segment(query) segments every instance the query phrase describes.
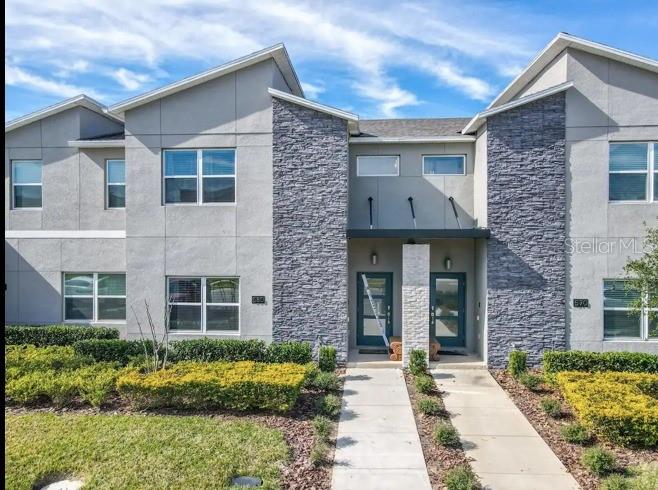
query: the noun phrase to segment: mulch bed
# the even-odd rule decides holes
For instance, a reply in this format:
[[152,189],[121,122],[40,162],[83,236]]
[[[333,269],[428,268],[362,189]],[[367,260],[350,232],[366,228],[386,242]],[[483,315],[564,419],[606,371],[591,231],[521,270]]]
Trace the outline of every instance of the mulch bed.
[[303,489],[316,490],[331,489],[331,472],[335,446],[335,438],[333,439],[327,459],[329,463],[316,467],[310,463],[310,453],[314,443],[314,433],[312,421],[317,412],[316,408],[318,401],[324,394],[319,392],[304,390],[295,407],[289,412],[283,414],[264,412],[246,412],[201,410],[197,411],[168,409],[141,411],[132,410],[129,405],[120,403],[118,398],[112,403],[101,409],[96,409],[82,406],[73,408],[33,407],[5,406],[5,414],[18,414],[32,412],[73,413],[92,415],[100,413],[109,414],[134,414],[188,416],[204,416],[226,420],[237,420],[256,423],[281,430],[290,450],[290,459],[282,469],[281,476],[281,486],[286,489],[297,490]]
[[[504,370],[491,370],[491,373],[500,385],[508,394],[517,406],[578,482],[584,490],[594,490],[600,487],[601,480],[589,472],[580,461],[584,447],[579,445],[566,442],[560,434],[560,426],[577,421],[568,410],[568,406],[558,390],[544,384],[542,391],[534,392],[529,390],[519,383]],[[658,451],[625,448],[613,445],[604,441],[596,440],[596,444],[609,450],[614,453],[620,466],[625,468],[645,462],[654,462],[658,460]],[[547,396],[561,400],[565,415],[559,419],[555,419],[546,414],[540,406],[540,399]]]
[[428,416],[421,413],[417,410],[418,399],[431,397],[443,406],[443,402],[441,398],[441,393],[437,388],[432,395],[424,395],[416,391],[414,384],[414,379],[411,373],[404,371],[405,379],[412,407],[431,484],[434,490],[444,489],[442,478],[446,471],[458,466],[468,466],[470,459],[465,454],[462,448],[451,448],[442,446],[434,442],[433,435],[435,425],[439,420],[450,421],[447,411],[438,416]]

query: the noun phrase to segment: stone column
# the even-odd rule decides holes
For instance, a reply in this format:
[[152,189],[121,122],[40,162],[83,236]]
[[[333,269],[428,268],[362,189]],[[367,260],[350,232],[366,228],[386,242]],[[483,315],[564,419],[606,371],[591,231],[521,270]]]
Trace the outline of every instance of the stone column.
[[410,350],[415,349],[425,350],[427,358],[429,353],[429,287],[430,265],[430,244],[404,244],[402,258],[402,320],[403,366],[407,367]]

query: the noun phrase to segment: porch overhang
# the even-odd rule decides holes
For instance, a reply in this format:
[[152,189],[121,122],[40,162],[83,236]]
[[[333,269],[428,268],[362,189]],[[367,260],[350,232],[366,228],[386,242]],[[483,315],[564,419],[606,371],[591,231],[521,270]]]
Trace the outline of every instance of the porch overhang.
[[388,238],[411,239],[448,239],[471,238],[482,238],[489,239],[491,234],[490,229],[486,228],[458,229],[353,229],[347,229],[347,238]]

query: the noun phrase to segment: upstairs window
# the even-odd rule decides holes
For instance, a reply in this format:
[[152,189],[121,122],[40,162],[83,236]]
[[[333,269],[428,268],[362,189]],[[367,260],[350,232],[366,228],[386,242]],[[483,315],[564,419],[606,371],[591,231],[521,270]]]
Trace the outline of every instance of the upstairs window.
[[604,280],[604,337],[609,340],[622,339],[658,340],[658,311],[645,309],[639,312],[635,311],[632,307],[633,303],[640,298],[640,292],[627,288],[624,280]]
[[13,207],[16,209],[29,208],[34,208],[38,209],[42,207],[42,160],[14,160],[11,162]]
[[378,155],[376,156],[357,156],[357,176],[363,177],[368,176],[374,177],[381,176],[399,176],[399,156],[395,155],[391,155],[387,156],[383,155]]
[[427,155],[423,157],[423,175],[465,175],[466,171],[465,159],[465,155]]
[[163,164],[164,168],[163,176],[164,200],[165,204],[228,204],[235,203],[236,174],[235,149],[200,149],[198,150],[164,150]]
[[656,152],[657,143],[611,143],[609,150],[609,201],[658,201],[658,181],[655,176],[658,172]]
[[125,160],[106,160],[106,204],[107,208],[125,208]]

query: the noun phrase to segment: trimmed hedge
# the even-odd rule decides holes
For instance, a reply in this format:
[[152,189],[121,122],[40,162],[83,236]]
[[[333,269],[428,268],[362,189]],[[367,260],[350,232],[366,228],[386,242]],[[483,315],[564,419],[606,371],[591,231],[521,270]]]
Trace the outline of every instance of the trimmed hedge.
[[261,361],[265,360],[266,344],[260,340],[218,339],[201,338],[203,339],[198,339],[174,341],[170,342],[170,349],[169,356],[172,361],[197,361],[201,362],[232,361]]
[[45,371],[50,370],[54,371],[75,369],[91,363],[92,359],[77,355],[72,346],[59,346],[37,347],[30,345],[11,345],[5,347],[5,379],[8,380],[21,376],[34,371]]
[[71,345],[78,341],[90,339],[119,339],[119,331],[113,328],[86,326],[62,325],[45,325],[43,326],[5,326],[5,345],[10,345],[29,344],[37,346],[51,346],[56,345],[60,346]]
[[652,373],[658,374],[658,355],[645,353],[631,352],[598,352],[576,351],[546,351],[543,355],[543,367],[545,372],[552,373],[564,371],[575,371],[598,372],[606,371]]
[[658,447],[658,399],[654,398],[658,390],[658,375],[653,374],[613,372],[599,373],[561,372],[556,375],[557,383],[566,399],[573,408],[577,417],[582,424],[600,437],[622,445],[632,445],[648,447]]
[[333,373],[336,369],[337,365],[337,351],[335,347],[331,346],[323,346],[319,348],[318,355],[318,365],[321,371]]
[[119,394],[137,407],[149,408],[160,407],[187,408],[223,408],[240,410],[259,409],[286,411],[292,408],[296,402],[307,374],[309,367],[291,363],[281,364],[256,363],[251,361],[205,363],[184,361],[173,365],[167,369],[144,374],[135,369],[126,371],[118,379],[116,384]]
[[527,371],[527,353],[523,351],[519,350],[512,350],[509,354],[508,365],[507,370],[514,378],[518,378],[519,376]]
[[132,358],[143,357],[145,353],[144,349],[145,345],[150,354],[152,351],[152,341],[144,340],[100,339],[91,339],[76,342],[72,347],[78,355],[91,358],[96,362],[117,362],[123,365],[128,364]]
[[286,363],[307,364],[313,361],[311,344],[307,342],[281,342],[279,343],[272,343],[266,348],[265,358],[266,362],[273,363]]

